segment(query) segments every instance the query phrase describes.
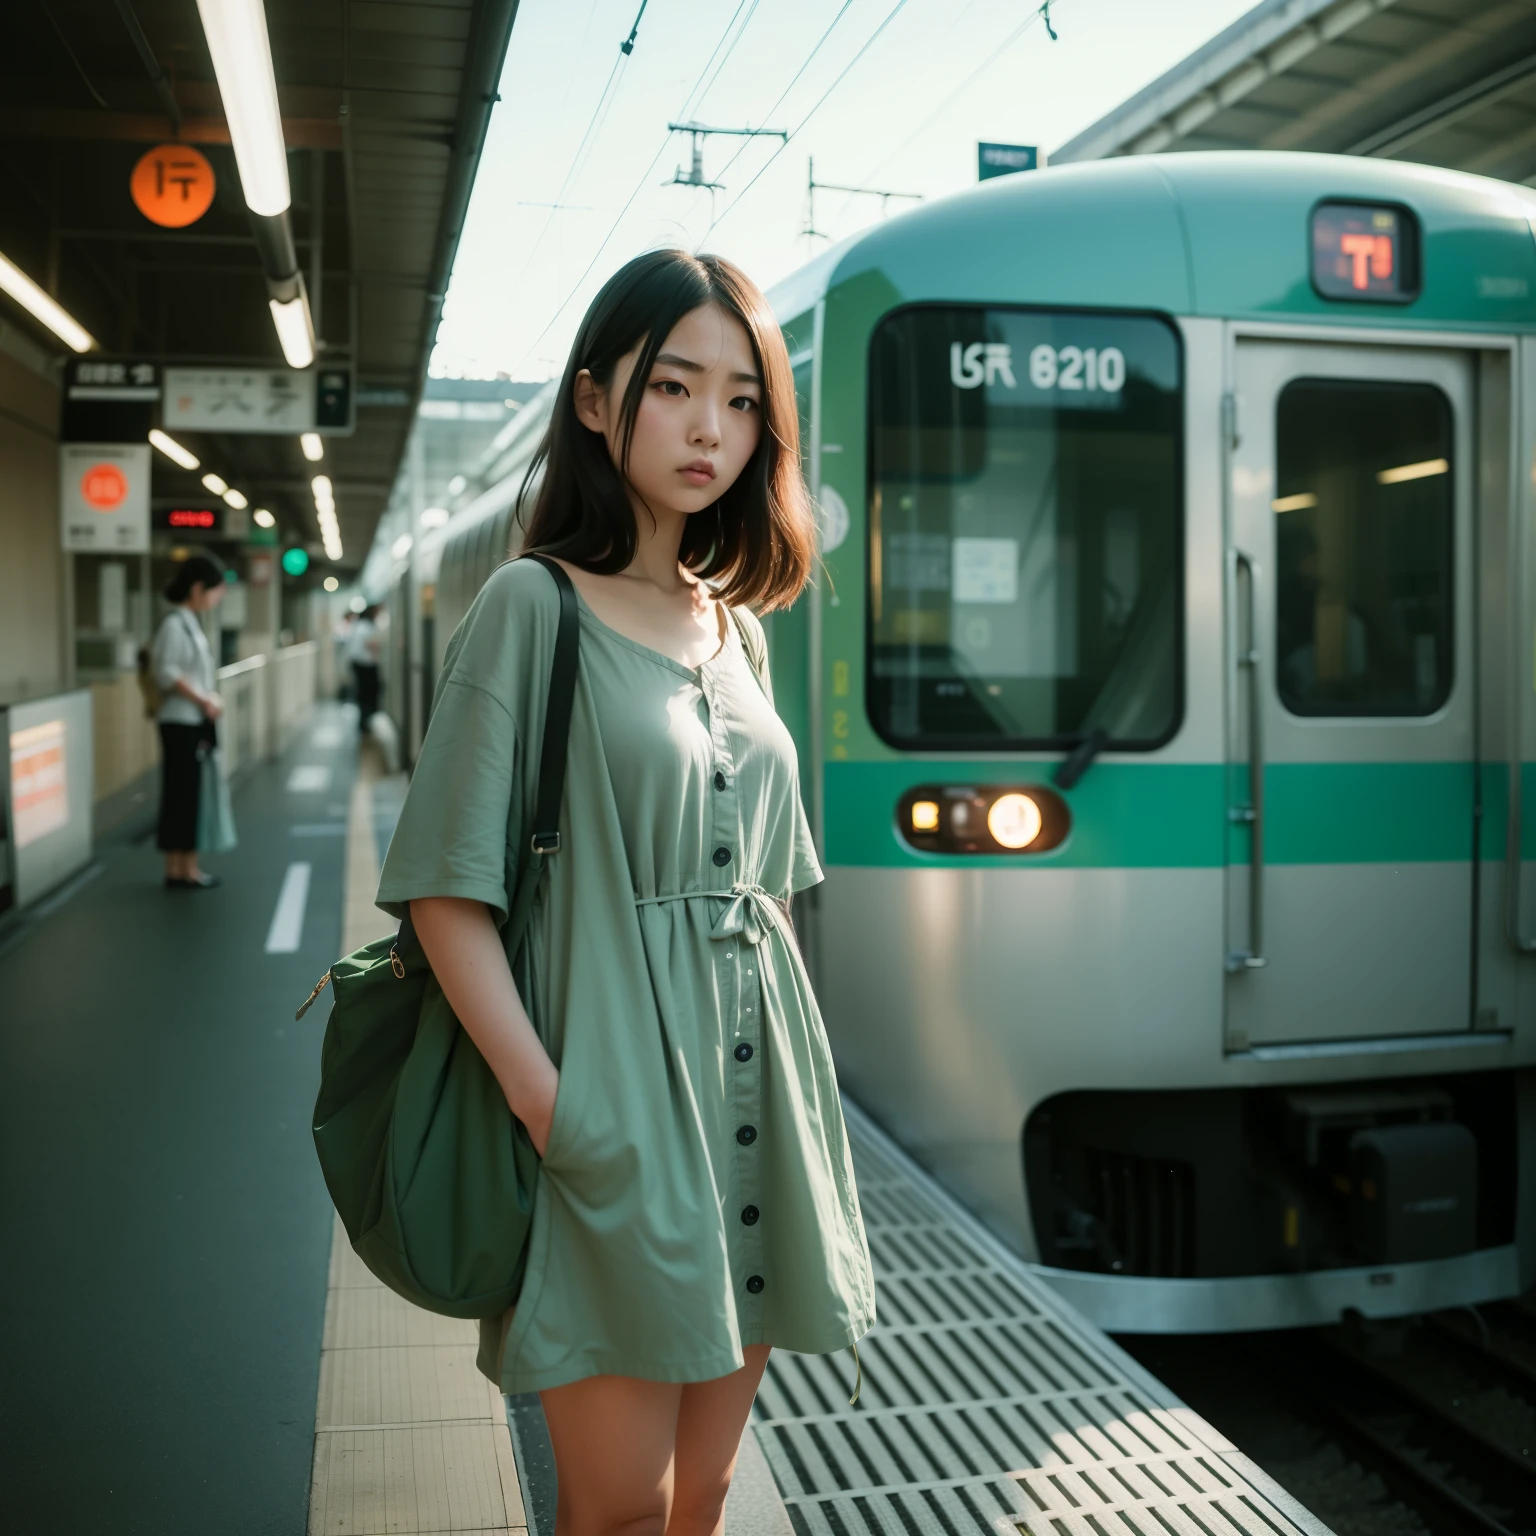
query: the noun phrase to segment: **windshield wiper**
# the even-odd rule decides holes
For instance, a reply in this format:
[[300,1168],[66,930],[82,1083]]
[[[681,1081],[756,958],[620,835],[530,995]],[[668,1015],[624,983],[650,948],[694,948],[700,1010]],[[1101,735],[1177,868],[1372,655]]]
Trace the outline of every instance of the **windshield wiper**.
[[1096,757],[1108,743],[1109,735],[1102,727],[1096,727],[1082,736],[1069,754],[1058,766],[1053,775],[1053,783],[1062,790],[1070,791],[1084,775]]

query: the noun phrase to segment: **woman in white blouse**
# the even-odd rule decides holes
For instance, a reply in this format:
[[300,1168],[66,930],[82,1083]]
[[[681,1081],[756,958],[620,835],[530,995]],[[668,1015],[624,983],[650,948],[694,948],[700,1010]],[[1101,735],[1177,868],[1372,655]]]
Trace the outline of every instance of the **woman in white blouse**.
[[206,888],[219,884],[218,877],[199,869],[197,846],[201,757],[216,741],[216,724],[224,706],[215,691],[214,660],[197,614],[215,608],[225,592],[223,571],[206,556],[193,556],[180,563],[163,593],[173,609],[161,623],[153,645],[152,666],[162,700],[157,715],[163,758],[158,844],[165,856],[165,883],[168,888]]

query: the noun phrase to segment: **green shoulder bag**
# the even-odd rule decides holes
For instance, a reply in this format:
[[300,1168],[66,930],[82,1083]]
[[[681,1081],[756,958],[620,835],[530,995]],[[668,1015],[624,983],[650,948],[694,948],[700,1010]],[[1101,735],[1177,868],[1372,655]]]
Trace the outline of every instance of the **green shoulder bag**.
[[[497,1315],[514,1305],[521,1283],[540,1160],[524,1129],[511,1113],[500,1085],[444,998],[407,916],[395,937],[378,939],[336,962],[298,1012],[301,1018],[328,982],[334,994],[323,1046],[313,1134],[325,1181],[355,1251],[373,1273],[400,1296],[429,1311],[469,1320]],[[545,716],[533,832],[527,839],[509,919],[508,955],[517,956],[546,859],[560,852],[559,820],[579,647],[576,598],[568,576],[552,559],[530,555],[549,570],[560,590],[560,619]]]

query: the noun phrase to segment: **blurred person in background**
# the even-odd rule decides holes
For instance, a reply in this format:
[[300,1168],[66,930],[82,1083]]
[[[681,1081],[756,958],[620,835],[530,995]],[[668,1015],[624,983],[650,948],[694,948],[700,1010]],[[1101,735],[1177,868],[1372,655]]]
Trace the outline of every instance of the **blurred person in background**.
[[216,607],[225,593],[224,571],[209,557],[196,555],[180,563],[162,595],[173,607],[157,631],[151,654],[152,671],[161,699],[156,715],[162,747],[162,781],[157,844],[165,856],[165,883],[168,888],[203,889],[219,884],[219,878],[199,869],[198,838],[202,760],[217,742],[216,723],[224,708],[215,691],[215,661],[198,615]]
[[380,674],[379,659],[382,641],[376,621],[382,607],[374,603],[358,615],[353,625],[347,642],[346,655],[352,671],[359,712],[359,728],[361,733],[367,733],[369,720],[378,711],[380,692]]

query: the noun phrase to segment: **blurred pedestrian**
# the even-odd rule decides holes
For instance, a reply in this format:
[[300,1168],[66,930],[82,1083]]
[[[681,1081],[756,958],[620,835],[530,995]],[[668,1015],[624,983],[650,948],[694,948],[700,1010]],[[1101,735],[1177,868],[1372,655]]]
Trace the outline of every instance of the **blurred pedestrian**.
[[379,658],[382,644],[376,620],[382,607],[374,603],[357,616],[348,639],[347,656],[351,667],[358,706],[360,732],[366,733],[369,721],[379,708],[380,686]]
[[165,883],[168,888],[205,889],[219,884],[219,877],[199,869],[198,838],[203,761],[217,745],[217,722],[224,708],[215,688],[215,661],[197,614],[214,609],[223,597],[225,586],[223,570],[207,556],[193,556],[179,563],[162,595],[173,607],[158,629],[152,650],[152,672],[162,699],[156,714],[162,747],[161,797],[157,844],[165,856]]

